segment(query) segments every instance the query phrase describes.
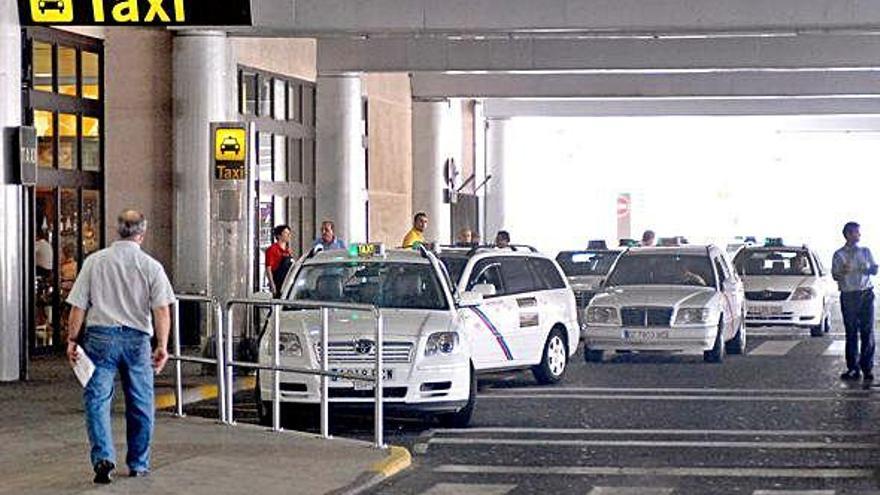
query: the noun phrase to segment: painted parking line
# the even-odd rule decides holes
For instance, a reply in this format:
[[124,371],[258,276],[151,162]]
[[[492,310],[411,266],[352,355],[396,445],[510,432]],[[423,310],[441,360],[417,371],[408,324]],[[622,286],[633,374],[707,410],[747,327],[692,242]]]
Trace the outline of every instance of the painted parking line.
[[847,443],[823,442],[807,442],[803,441],[785,442],[739,441],[684,441],[662,440],[574,440],[570,439],[562,440],[537,439],[461,438],[433,438],[428,441],[429,445],[510,446],[539,447],[543,446],[566,447],[614,447],[637,448],[687,448],[738,449],[793,450],[876,450],[879,444],[858,442]]
[[649,487],[645,486],[597,486],[589,491],[587,495],[669,495],[673,493],[674,488]]
[[755,490],[752,495],[835,495],[835,490]]
[[801,343],[801,341],[795,340],[771,340],[762,343],[747,354],[750,356],[781,356],[786,354]]
[[756,468],[734,467],[709,468],[705,467],[631,467],[609,466],[513,466],[491,465],[466,465],[449,464],[437,466],[432,470],[437,473],[458,474],[477,474],[575,476],[653,476],[686,477],[739,478],[782,478],[805,479],[863,479],[872,478],[876,475],[874,469],[842,468],[822,468],[818,467],[802,468]]
[[758,436],[805,437],[809,436],[830,437],[853,437],[880,436],[880,432],[876,431],[828,430],[720,430],[698,429],[601,429],[579,428],[533,428],[511,427],[477,427],[464,429],[435,429],[430,432],[435,435],[448,435],[461,436],[475,434],[529,434],[552,435],[613,435],[658,436],[662,435],[675,436],[701,435],[706,436],[746,436],[753,437]]
[[504,495],[515,489],[517,485],[507,484],[480,484],[458,483],[440,483],[433,486],[422,494],[425,495]]
[[654,393],[658,394],[719,395],[729,394],[734,395],[757,395],[761,394],[806,396],[813,395],[851,395],[862,396],[872,393],[880,393],[880,389],[853,389],[845,387],[826,389],[783,389],[737,388],[707,388],[685,387],[577,387],[524,387],[496,389],[479,394],[480,397],[502,394],[508,394],[521,393],[525,395],[534,395],[543,392],[555,394],[568,392],[573,393],[602,393],[643,394]]
[[774,395],[756,396],[710,395],[667,395],[657,394],[629,395],[607,394],[553,394],[549,393],[528,395],[522,394],[493,394],[479,395],[480,400],[511,400],[534,399],[573,400],[599,400],[622,401],[703,401],[709,402],[713,401],[720,402],[789,402],[793,403],[816,402],[847,402],[880,403],[880,398],[864,396],[797,396]]
[[823,353],[823,355],[828,356],[841,356],[845,355],[845,340],[836,340],[831,343]]

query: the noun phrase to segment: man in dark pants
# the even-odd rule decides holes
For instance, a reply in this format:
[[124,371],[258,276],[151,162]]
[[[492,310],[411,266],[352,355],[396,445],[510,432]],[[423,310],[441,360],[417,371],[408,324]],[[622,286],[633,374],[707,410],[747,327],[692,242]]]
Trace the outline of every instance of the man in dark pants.
[[875,262],[869,249],[857,246],[860,240],[860,227],[858,223],[848,222],[842,230],[847,243],[835,252],[832,264],[832,276],[839,285],[841,306],[846,334],[846,346],[845,350],[847,369],[840,377],[845,380],[857,380],[862,372],[866,382],[874,379],[872,372],[875,344],[873,332],[874,314],[874,296],[870,276],[878,274],[878,266]]

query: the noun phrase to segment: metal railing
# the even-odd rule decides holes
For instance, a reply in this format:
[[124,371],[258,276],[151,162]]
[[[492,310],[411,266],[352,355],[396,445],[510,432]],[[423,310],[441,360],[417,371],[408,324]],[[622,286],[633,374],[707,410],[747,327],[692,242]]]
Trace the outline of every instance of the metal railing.
[[[222,326],[222,311],[221,306],[215,298],[210,296],[185,294],[176,294],[176,300],[173,304],[173,321],[172,326],[173,354],[168,357],[175,362],[175,392],[176,409],[175,414],[180,417],[184,416],[183,409],[183,391],[182,362],[188,362],[212,365],[216,367],[218,394],[218,411],[220,422],[227,423],[227,413],[224,400],[225,395],[224,364],[224,350]],[[215,337],[215,359],[193,356],[185,356],[181,354],[180,335],[180,301],[187,301],[204,303],[211,309],[212,317],[209,329],[213,329]]]
[[[234,390],[233,385],[234,367],[268,371],[272,371],[272,427],[273,431],[281,431],[280,420],[280,372],[295,373],[320,377],[320,412],[321,436],[329,439],[329,378],[338,378],[374,382],[374,447],[384,448],[383,429],[384,424],[383,409],[383,372],[382,368],[384,327],[382,315],[376,306],[360,304],[256,299],[230,299],[225,303],[226,355],[225,363],[226,393],[225,399],[226,419],[227,424],[234,424],[233,410]],[[329,371],[329,309],[339,309],[368,312],[372,314],[376,321],[375,342],[375,374],[373,378],[345,373]],[[282,308],[307,309],[320,309],[321,319],[321,369],[280,366],[280,313]],[[233,360],[233,310],[236,305],[255,308],[272,308],[272,361],[271,365]],[[307,353],[306,342],[301,342],[302,351]]]

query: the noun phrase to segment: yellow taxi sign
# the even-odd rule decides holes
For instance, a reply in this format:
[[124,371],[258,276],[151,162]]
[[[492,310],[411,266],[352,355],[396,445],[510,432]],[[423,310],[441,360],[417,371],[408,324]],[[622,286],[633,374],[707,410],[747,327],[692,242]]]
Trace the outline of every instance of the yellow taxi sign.
[[71,23],[74,19],[74,6],[71,0],[30,0],[31,17],[34,22],[43,23]]
[[215,160],[219,162],[244,162],[246,155],[246,133],[244,128],[217,128],[215,131]]
[[354,243],[349,246],[349,256],[365,257],[382,256],[385,254],[384,245],[381,243]]

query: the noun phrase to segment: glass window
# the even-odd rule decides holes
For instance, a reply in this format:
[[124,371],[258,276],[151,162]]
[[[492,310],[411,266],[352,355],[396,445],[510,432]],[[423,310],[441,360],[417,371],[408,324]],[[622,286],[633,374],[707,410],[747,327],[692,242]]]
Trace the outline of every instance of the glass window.
[[308,139],[303,141],[302,160],[302,184],[311,185],[315,184],[315,139]]
[[82,170],[96,172],[101,170],[101,149],[100,126],[100,119],[89,117],[82,117]]
[[277,120],[286,120],[287,102],[286,83],[282,80],[274,79],[272,80],[273,88],[273,108],[272,117]]
[[54,133],[54,120],[52,112],[40,110],[34,110],[34,125],[37,137],[38,153],[38,166],[46,168],[54,168],[54,152],[55,148]]
[[289,142],[289,160],[291,165],[290,170],[290,180],[294,182],[303,182],[303,171],[302,166],[303,160],[302,153],[303,139],[291,138]]
[[35,220],[34,261],[36,273],[34,299],[36,326],[34,340],[37,347],[51,346],[53,342],[54,256],[53,241],[55,237],[54,229],[56,212],[54,188],[37,187],[35,191]]
[[32,67],[33,89],[40,91],[53,92],[53,57],[51,44],[39,41],[34,41],[32,45]]
[[529,263],[544,288],[549,289],[561,289],[565,288],[565,283],[551,260],[540,258],[529,258]]
[[737,255],[735,263],[737,272],[746,276],[796,276],[813,275],[814,271],[807,250],[801,250],[767,249],[759,248],[757,249],[744,249]]
[[59,46],[58,49],[58,93],[71,96],[77,96],[77,53],[74,48]]
[[99,69],[100,67],[98,54],[85,51],[81,53],[82,79],[82,96],[87,99],[100,99],[101,94]]
[[281,182],[287,181],[287,140],[285,136],[281,135],[273,135],[274,147],[273,151],[274,157],[273,161],[274,173],[273,180]]
[[258,77],[259,87],[259,105],[258,116],[271,116],[270,111],[272,107],[272,88],[271,79],[262,76]]
[[314,110],[315,92],[313,87],[302,87],[302,123],[308,126],[315,126],[315,114]]
[[297,83],[288,83],[288,111],[287,116],[288,120],[296,122],[301,122],[302,114],[301,85]]
[[254,115],[256,111],[257,78],[256,74],[247,72],[241,72],[240,89],[240,112],[247,115]]
[[445,266],[454,284],[457,285],[468,262],[468,258],[461,256],[440,256],[440,259]]
[[58,116],[58,125],[59,129],[58,136],[58,167],[62,169],[72,170],[77,168],[77,154],[78,128],[77,115],[61,113]]
[[258,178],[262,181],[272,181],[272,176],[273,168],[272,164],[273,154],[273,141],[271,133],[261,132],[257,134],[258,148],[257,162],[258,170]]
[[496,291],[496,295],[502,295],[506,292],[500,270],[500,263],[498,259],[489,258],[477,262],[471,272],[470,278],[466,290],[472,290],[475,285],[482,284],[488,284],[494,286]]
[[272,230],[274,226],[274,204],[272,196],[268,195],[260,195],[259,208],[259,227],[258,238],[260,254],[259,273],[260,288],[267,290],[269,289],[268,281],[266,277],[265,262],[265,254],[267,249],[274,241]]
[[82,237],[83,241],[82,250],[85,257],[99,249],[101,242],[102,223],[101,216],[101,196],[100,191],[95,190],[83,189],[83,206]]
[[61,188],[60,193],[59,234],[59,246],[63,248],[63,246],[68,245],[72,246],[72,251],[77,252],[78,238],[80,225],[79,220],[79,200],[77,190],[72,188]]
[[303,198],[291,198],[289,202],[290,204],[290,224],[293,232],[295,233],[292,243],[293,246],[299,246],[299,252],[303,252],[307,249],[312,248],[311,244],[306,244],[306,238],[310,241],[312,240],[311,235],[303,229]]
[[619,251],[566,251],[558,253],[556,260],[566,275],[570,277],[575,276],[599,276],[607,274],[620,253]]
[[537,284],[527,266],[527,258],[521,257],[501,259],[501,271],[506,289],[506,293],[511,294],[534,291],[538,288]]
[[606,285],[610,286],[625,285],[680,285],[716,287],[715,278],[709,256],[671,254],[625,254],[620,257],[609,277]]

